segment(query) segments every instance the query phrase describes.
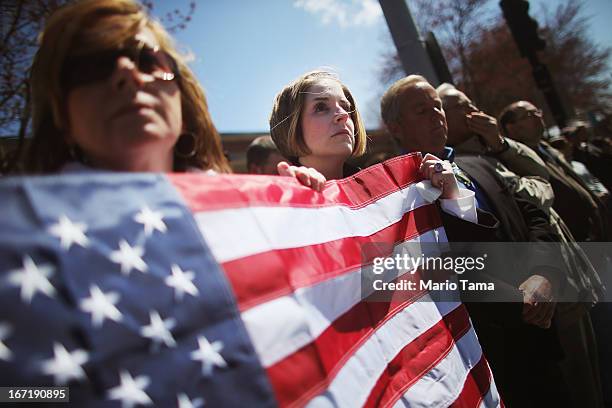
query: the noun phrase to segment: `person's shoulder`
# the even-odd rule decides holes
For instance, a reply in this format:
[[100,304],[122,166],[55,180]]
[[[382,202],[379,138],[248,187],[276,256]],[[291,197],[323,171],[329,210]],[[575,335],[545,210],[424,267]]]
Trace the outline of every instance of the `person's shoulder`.
[[499,160],[493,157],[487,155],[475,154],[471,154],[459,154],[455,156],[455,161],[460,168],[466,167],[487,169],[490,170],[496,166]]

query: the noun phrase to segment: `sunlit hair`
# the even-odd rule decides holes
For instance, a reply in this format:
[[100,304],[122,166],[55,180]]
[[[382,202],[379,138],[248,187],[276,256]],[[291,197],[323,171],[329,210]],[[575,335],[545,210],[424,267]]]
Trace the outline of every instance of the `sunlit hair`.
[[507,106],[503,109],[499,115],[498,120],[499,125],[504,136],[509,137],[507,127],[508,124],[515,123],[517,119],[517,115],[520,109],[526,109],[527,107],[533,105],[529,102],[525,101],[517,101]]
[[447,95],[453,91],[458,91],[458,89],[453,85],[449,83],[443,83],[436,88],[436,92],[437,92],[439,97],[441,98],[443,103],[444,103],[444,99]]
[[297,158],[305,156],[311,153],[304,140],[301,125],[301,119],[308,89],[322,79],[330,79],[339,83],[345,96],[350,103],[352,108],[350,115],[355,127],[355,144],[352,156],[357,157],[362,155],[366,150],[367,137],[364,124],[353,97],[349,89],[332,73],[321,70],[316,70],[304,74],[281,90],[276,96],[269,122],[271,136],[282,155],[286,157],[293,162],[297,164]]
[[402,108],[402,96],[406,90],[420,83],[428,83],[427,79],[420,75],[409,75],[397,81],[389,87],[381,99],[381,114],[383,121],[388,128],[390,124],[399,124]]
[[213,124],[208,109],[204,92],[182,56],[178,53],[170,36],[160,24],[148,16],[142,5],[132,0],[84,0],[71,3],[60,8],[50,16],[40,37],[40,45],[33,62],[30,80],[32,103],[32,127],[33,137],[24,162],[26,170],[43,173],[57,171],[71,159],[65,133],[67,128],[67,90],[62,89],[60,78],[64,63],[69,56],[85,56],[96,52],[119,48],[134,37],[141,29],[147,28],[152,31],[163,50],[176,60],[179,74],[176,80],[180,90],[183,125],[183,131],[196,135],[195,155],[185,158],[174,155],[174,171],[182,171],[191,167],[227,172],[231,171],[222,149],[220,137]]

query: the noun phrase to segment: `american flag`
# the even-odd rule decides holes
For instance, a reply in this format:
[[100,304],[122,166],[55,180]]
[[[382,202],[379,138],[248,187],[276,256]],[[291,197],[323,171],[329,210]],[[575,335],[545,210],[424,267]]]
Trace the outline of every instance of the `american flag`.
[[411,154],[369,168],[347,179],[328,182],[321,194],[299,185],[295,180],[283,177],[88,173],[43,177],[11,178],[0,181],[0,194],[3,202],[0,222],[0,385],[69,385],[71,401],[83,406],[238,407],[272,406],[355,407],[359,406],[460,407],[494,407],[502,405],[491,373],[464,306],[458,301],[431,301],[428,293],[376,302],[365,298],[361,275],[372,263],[361,249],[369,244],[386,243],[395,253],[407,244],[446,241],[437,208],[422,199],[416,188],[420,156]]

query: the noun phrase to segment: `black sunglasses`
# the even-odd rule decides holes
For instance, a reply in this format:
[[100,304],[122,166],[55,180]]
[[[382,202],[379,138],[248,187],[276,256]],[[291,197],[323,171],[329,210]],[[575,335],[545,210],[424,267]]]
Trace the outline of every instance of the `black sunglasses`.
[[61,74],[61,86],[66,92],[78,87],[98,82],[108,79],[113,73],[116,67],[118,58],[124,56],[133,61],[140,72],[153,76],[156,80],[171,81],[179,76],[178,68],[175,60],[167,53],[156,48],[152,48],[140,42],[132,46],[119,49],[111,50],[80,56],[68,56],[64,62]]

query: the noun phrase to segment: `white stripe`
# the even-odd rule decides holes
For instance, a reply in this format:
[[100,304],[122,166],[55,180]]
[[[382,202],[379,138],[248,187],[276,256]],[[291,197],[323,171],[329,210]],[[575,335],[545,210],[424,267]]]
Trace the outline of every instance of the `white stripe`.
[[[368,236],[399,221],[405,213],[427,204],[413,184],[362,208],[354,209],[342,205],[328,207],[310,208],[288,207],[252,207],[195,213],[194,217],[216,260],[221,263],[272,250],[306,246],[354,236]],[[240,231],[240,245],[236,245],[236,231]],[[286,229],[290,226],[299,226],[288,234]]]
[[[487,393],[479,405],[479,408],[496,408],[501,406],[501,399],[495,383],[494,378],[491,378],[491,385]],[[489,372],[491,371],[489,366],[487,365]]]
[[[338,318],[362,299],[362,272],[366,276],[372,276],[370,265],[308,287],[298,289],[291,295],[281,297],[246,310],[241,316],[249,333],[256,351],[265,367],[269,367],[313,341]],[[419,256],[423,254],[429,257],[439,256],[439,252],[435,246],[429,245],[422,248],[414,243],[447,241],[442,228],[426,232],[417,238],[398,245],[394,249],[393,255],[407,249],[411,252],[415,251]],[[364,298],[374,290],[363,291]]]
[[457,399],[462,390],[470,371],[479,361],[482,355],[482,351],[473,328],[472,328],[457,341],[448,355],[443,359],[431,370],[410,387],[406,393],[395,403],[394,408],[404,407],[415,408],[440,408],[447,407]]
[[386,368],[389,362],[393,360],[402,349],[441,320],[442,316],[446,315],[461,304],[457,302],[445,302],[433,303],[427,294],[422,300],[413,303],[383,324],[355,353],[340,370],[326,391],[309,402],[308,407],[353,407],[362,406],[366,401],[372,389]]

